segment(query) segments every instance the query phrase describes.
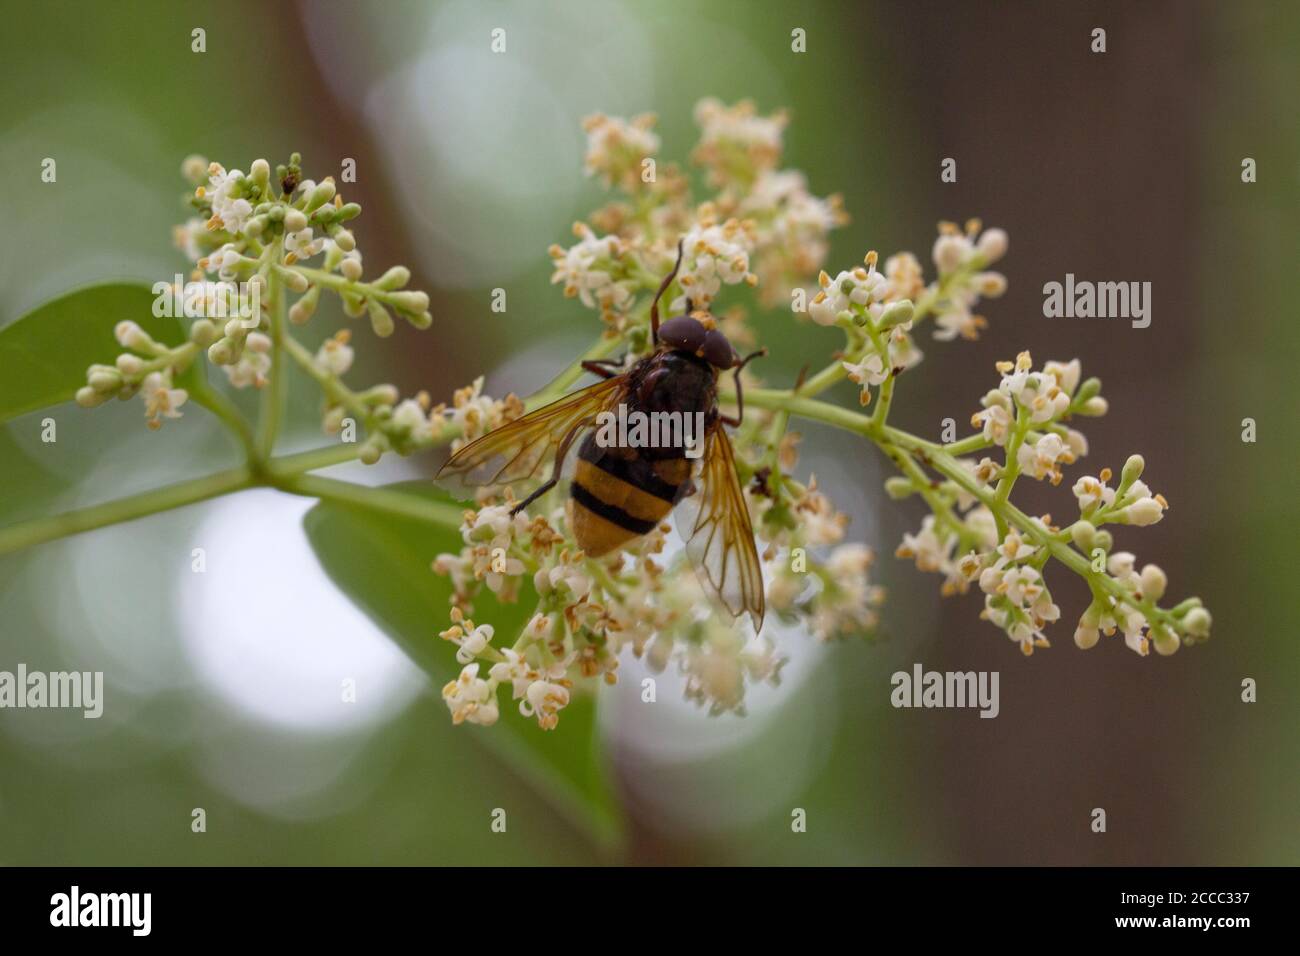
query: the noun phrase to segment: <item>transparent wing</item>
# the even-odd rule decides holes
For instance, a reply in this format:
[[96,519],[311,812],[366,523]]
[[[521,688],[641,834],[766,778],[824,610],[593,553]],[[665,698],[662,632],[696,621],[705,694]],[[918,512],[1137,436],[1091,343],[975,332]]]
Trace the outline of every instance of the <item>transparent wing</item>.
[[440,469],[434,479],[452,487],[503,486],[533,478],[545,463],[554,459],[561,446],[579,429],[592,423],[600,412],[618,404],[625,392],[625,380],[621,376],[603,381],[573,393],[498,428],[460,449]]
[[701,580],[734,618],[748,612],[757,631],[761,629],[765,611],[764,584],[748,510],[736,471],[731,443],[719,421],[710,432],[696,493],[683,499],[677,510],[677,527],[685,542],[685,549]]

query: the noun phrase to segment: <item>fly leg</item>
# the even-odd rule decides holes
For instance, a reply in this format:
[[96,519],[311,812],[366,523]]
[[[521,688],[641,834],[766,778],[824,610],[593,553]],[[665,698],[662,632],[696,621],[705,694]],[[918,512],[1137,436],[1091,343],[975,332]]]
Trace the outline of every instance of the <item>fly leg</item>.
[[510,510],[512,518],[534,501],[557,485],[570,446],[576,435],[586,427],[588,423],[582,422],[572,428],[562,441],[557,451],[550,478]]
[[580,364],[582,369],[603,379],[610,379],[621,373],[611,370],[623,367],[624,359],[607,359],[585,360]]
[[721,422],[732,427],[738,427],[743,420],[744,409],[743,400],[743,391],[740,376],[741,370],[752,360],[767,354],[767,348],[762,348],[747,356],[736,365],[734,374],[736,395],[737,413],[735,417],[720,415]]

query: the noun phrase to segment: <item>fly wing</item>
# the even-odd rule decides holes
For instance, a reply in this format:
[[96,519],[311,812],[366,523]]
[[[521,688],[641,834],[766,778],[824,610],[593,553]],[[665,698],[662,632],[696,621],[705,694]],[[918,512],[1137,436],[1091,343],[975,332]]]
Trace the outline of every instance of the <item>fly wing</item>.
[[441,468],[434,479],[448,486],[463,488],[503,486],[535,477],[544,464],[552,460],[576,432],[594,423],[598,414],[617,405],[625,393],[625,378],[619,376],[589,386],[505,424],[460,449]]
[[747,507],[737,475],[731,443],[720,422],[716,422],[709,434],[697,492],[681,500],[677,513],[678,530],[685,540],[685,549],[700,579],[734,618],[748,612],[757,632],[761,628],[765,612],[763,575]]

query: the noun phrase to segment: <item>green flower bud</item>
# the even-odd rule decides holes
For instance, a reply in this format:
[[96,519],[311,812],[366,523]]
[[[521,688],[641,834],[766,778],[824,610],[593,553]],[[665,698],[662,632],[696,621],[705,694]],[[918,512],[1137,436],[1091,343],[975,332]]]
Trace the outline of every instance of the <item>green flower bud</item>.
[[271,170],[269,164],[265,159],[259,158],[252,163],[250,167],[250,179],[259,186],[266,186],[269,182]]
[[320,294],[320,285],[313,286],[290,307],[288,314],[289,320],[296,325],[300,325],[306,323],[314,313],[318,305]]
[[340,222],[349,220],[358,216],[361,212],[361,206],[356,203],[347,203],[338,209],[338,218]]
[[347,229],[340,227],[333,227],[329,234],[336,244],[345,252],[349,252],[356,248],[356,244],[355,239],[352,233]]
[[432,314],[426,311],[416,315],[406,313],[405,317],[412,326],[417,329],[422,330],[429,328],[433,320]]
[[912,480],[901,476],[894,476],[887,479],[884,484],[885,491],[892,500],[904,500],[915,492],[915,486]]
[[1151,631],[1156,652],[1162,656],[1169,656],[1173,654],[1179,649],[1181,641],[1178,635],[1161,625],[1157,625]]
[[390,336],[394,330],[394,322],[392,317],[385,307],[377,300],[372,298],[367,303],[372,328],[375,334],[381,338]]
[[193,322],[189,330],[189,339],[202,347],[206,347],[216,340],[218,336],[215,324],[210,319],[202,318]]
[[339,270],[342,275],[350,281],[357,281],[361,279],[363,272],[363,267],[362,262],[358,258],[350,256],[342,259],[339,265]]
[[221,338],[210,346],[207,353],[210,361],[217,365],[229,365],[235,361],[235,353],[233,344],[227,338]]
[[288,288],[295,293],[301,293],[306,292],[309,286],[309,282],[307,278],[297,271],[278,265],[272,266],[278,275],[282,278]]
[[1197,607],[1189,611],[1183,621],[1183,626],[1188,634],[1199,639],[1209,638],[1212,621],[1210,613],[1202,607]]
[[1113,537],[1109,531],[1103,529],[1097,531],[1094,542],[1095,547],[1099,547],[1109,555],[1113,547]]
[[284,214],[284,223],[286,231],[291,232],[298,232],[307,227],[308,223],[307,218],[302,211],[292,208],[288,208]]
[[879,321],[879,328],[883,330],[904,324],[912,319],[914,312],[913,303],[909,300],[901,300],[887,305]]
[[1123,467],[1121,475],[1120,487],[1121,491],[1127,488],[1142,475],[1145,465],[1143,457],[1136,454],[1130,456]]
[[378,279],[373,283],[375,287],[387,291],[391,291],[403,288],[410,280],[410,269],[400,265],[396,265],[391,267]]
[[98,393],[91,385],[80,387],[75,394],[75,400],[81,407],[88,408],[94,408],[108,400],[111,396],[107,394]]
[[1092,523],[1086,520],[1081,520],[1074,523],[1069,529],[1072,541],[1083,551],[1090,553],[1096,545],[1097,529]]
[[420,291],[395,292],[391,297],[391,302],[395,307],[404,312],[418,313],[427,311],[430,303],[427,293]]
[[266,214],[271,221],[279,223],[284,221],[286,216],[286,206],[277,203],[271,206],[270,210]]
[[382,456],[384,450],[376,443],[372,441],[363,445],[360,450],[359,457],[363,464],[372,465],[378,462]]
[[92,370],[88,376],[88,384],[95,392],[103,394],[110,395],[121,388],[123,384],[122,374],[115,368],[101,367]]
[[336,189],[334,182],[329,178],[316,185],[311,193],[304,208],[304,212],[311,213],[333,199]]

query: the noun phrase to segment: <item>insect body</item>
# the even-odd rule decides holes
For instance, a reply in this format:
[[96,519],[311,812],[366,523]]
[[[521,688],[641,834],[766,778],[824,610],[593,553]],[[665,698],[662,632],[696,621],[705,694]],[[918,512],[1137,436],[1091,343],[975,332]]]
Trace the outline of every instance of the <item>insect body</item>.
[[[577,460],[566,511],[579,547],[592,557],[608,554],[654,529],[676,507],[686,550],[701,579],[733,616],[748,612],[758,629],[765,613],[762,576],[747,509],[724,424],[739,425],[744,410],[738,371],[761,351],[742,360],[709,317],[695,318],[688,302],[687,314],[658,323],[658,303],[680,268],[682,251],[679,243],[677,263],[659,287],[650,311],[654,351],[624,372],[614,371],[622,361],[583,362],[583,368],[604,380],[506,424],[459,450],[437,475],[470,486],[502,486],[534,477],[547,460],[555,462],[549,479],[515,508],[516,512],[556,485],[571,447],[577,442]],[[617,412],[624,417],[679,426],[672,441],[611,442],[596,425]],[[738,412],[733,420],[718,409],[717,378],[723,370],[735,370]],[[692,446],[684,439],[692,421],[702,424]]]

